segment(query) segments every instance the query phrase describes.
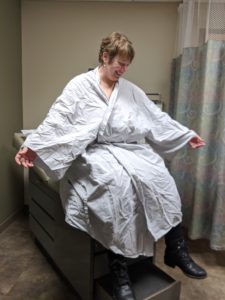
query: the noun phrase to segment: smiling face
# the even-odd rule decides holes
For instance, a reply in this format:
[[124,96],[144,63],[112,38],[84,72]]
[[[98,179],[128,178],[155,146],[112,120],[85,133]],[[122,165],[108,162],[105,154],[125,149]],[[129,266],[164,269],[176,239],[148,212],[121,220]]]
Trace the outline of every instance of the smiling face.
[[105,78],[106,76],[108,80],[115,82],[126,72],[131,62],[130,61],[128,58],[119,56],[120,55],[115,56],[111,62],[107,52],[104,52],[103,55],[103,60],[104,64],[103,66]]

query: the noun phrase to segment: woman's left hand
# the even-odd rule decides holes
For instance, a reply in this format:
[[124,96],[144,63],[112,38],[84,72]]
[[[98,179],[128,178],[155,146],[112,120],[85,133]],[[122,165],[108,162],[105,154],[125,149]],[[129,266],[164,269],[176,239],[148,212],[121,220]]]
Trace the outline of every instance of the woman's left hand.
[[188,143],[193,149],[205,146],[206,143],[204,141],[200,136],[197,135],[191,139]]

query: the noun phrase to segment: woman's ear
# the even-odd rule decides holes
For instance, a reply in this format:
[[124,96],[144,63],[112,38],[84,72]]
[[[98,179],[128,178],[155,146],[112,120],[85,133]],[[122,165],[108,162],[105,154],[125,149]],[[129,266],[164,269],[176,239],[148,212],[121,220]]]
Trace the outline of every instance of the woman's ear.
[[109,61],[109,56],[108,52],[103,52],[102,57],[104,65],[105,63],[106,65]]

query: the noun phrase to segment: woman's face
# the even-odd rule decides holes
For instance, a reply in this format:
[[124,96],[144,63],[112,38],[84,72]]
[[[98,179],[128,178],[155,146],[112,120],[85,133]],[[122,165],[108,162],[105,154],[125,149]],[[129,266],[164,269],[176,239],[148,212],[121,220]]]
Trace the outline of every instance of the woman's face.
[[119,55],[115,56],[111,62],[109,62],[109,58],[108,53],[104,53],[103,56],[104,65],[105,75],[109,80],[114,81],[118,81],[118,80],[127,70],[130,64],[131,63],[129,59],[118,56]]

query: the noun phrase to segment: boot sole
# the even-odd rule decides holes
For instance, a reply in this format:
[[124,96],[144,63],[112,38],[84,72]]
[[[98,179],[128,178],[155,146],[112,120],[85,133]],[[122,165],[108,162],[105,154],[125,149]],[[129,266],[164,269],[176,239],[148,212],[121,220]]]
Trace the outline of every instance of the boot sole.
[[178,267],[183,273],[185,275],[190,278],[195,279],[204,279],[208,276],[207,275],[201,276],[202,277],[192,275],[184,272],[180,267],[175,264],[171,263],[167,261],[164,261],[165,265],[166,265],[172,268]]
[[202,277],[197,277],[193,275],[188,274],[184,272],[181,270],[183,273],[185,275],[190,278],[195,279],[203,279],[207,278],[207,275],[201,276]]

